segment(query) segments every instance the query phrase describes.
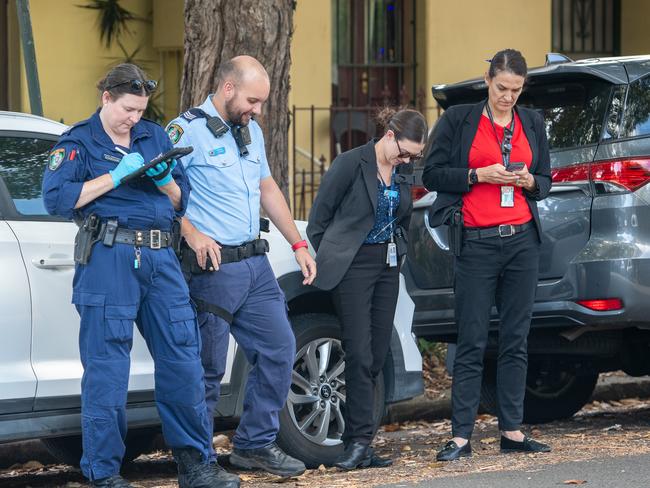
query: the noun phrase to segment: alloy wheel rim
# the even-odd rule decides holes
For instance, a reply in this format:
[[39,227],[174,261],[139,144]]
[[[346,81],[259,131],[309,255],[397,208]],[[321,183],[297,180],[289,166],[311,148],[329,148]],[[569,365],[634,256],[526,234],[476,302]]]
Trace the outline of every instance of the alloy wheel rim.
[[345,366],[343,349],[339,340],[330,338],[319,338],[304,345],[297,353],[292,374],[292,381],[287,401],[287,409],[295,428],[309,441],[322,446],[335,446],[340,444],[345,425],[343,414],[346,399],[344,374]]

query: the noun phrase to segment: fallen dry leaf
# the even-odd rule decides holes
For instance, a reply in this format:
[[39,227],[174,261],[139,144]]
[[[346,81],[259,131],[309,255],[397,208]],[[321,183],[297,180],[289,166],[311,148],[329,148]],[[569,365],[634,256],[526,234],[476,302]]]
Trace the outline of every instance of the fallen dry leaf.
[[587,482],[586,480],[582,480],[570,479],[572,480],[567,480],[563,481],[564,484],[571,485],[579,485],[586,484]]
[[383,426],[383,430],[386,432],[392,432],[399,431],[401,428],[399,423],[391,423],[393,424],[388,424]]
[[487,444],[485,445],[496,443],[497,441],[498,440],[494,437],[488,437],[486,438],[480,439],[479,443],[480,442],[482,444]]

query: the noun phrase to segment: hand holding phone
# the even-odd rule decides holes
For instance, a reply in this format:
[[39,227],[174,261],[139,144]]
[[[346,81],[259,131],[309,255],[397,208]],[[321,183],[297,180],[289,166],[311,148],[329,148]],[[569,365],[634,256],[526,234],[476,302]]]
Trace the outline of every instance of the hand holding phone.
[[522,162],[509,162],[505,169],[510,172],[520,171],[524,169],[526,163]]

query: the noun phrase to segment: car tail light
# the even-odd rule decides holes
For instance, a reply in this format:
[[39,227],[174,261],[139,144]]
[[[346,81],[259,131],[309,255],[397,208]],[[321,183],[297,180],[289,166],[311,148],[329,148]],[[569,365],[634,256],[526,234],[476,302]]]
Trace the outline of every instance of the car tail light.
[[554,168],[551,172],[553,183],[587,183],[589,180],[589,163],[585,164],[578,164],[561,168]]
[[412,186],[411,191],[412,201],[415,202],[425,196],[428,192],[428,190],[423,186],[419,186],[416,185]]
[[594,163],[591,166],[591,179],[596,183],[611,183],[633,192],[650,181],[650,159],[626,159],[624,160],[618,160]]
[[640,158],[636,159],[626,159],[598,162],[590,164],[582,163],[561,168],[556,168],[551,171],[553,183],[558,184],[585,183],[589,181],[596,183],[613,185],[623,191],[635,191],[650,181],[650,159]]
[[617,298],[610,298],[608,299],[579,300],[577,302],[578,304],[595,311],[612,311],[619,310],[623,308],[623,303],[621,299]]

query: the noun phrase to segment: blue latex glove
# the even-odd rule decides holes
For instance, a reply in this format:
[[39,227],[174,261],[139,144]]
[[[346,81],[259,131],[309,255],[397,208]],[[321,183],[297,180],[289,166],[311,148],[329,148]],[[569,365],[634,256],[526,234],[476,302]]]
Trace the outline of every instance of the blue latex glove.
[[172,180],[172,176],[171,171],[175,168],[176,164],[176,160],[172,160],[170,164],[167,162],[162,162],[151,168],[146,171],[147,176],[149,176],[154,182],[157,187],[163,186],[167,184]]
[[114,189],[120,185],[122,178],[133,172],[139,168],[144,164],[144,159],[141,154],[137,153],[131,153],[123,157],[117,167],[113,170],[108,172],[113,180]]

